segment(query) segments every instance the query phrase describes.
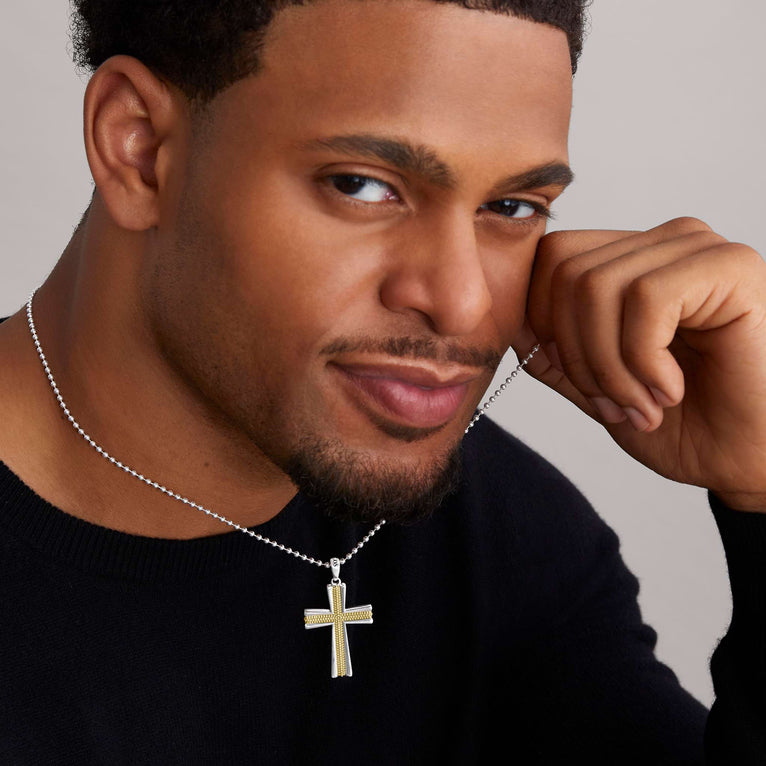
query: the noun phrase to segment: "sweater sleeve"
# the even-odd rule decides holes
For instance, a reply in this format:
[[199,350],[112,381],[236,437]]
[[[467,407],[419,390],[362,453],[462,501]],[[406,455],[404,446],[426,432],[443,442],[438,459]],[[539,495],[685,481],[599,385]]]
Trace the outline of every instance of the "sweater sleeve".
[[499,436],[474,447],[473,504],[481,508],[485,526],[482,541],[474,543],[473,562],[494,562],[481,581],[490,585],[493,602],[511,604],[508,626],[498,634],[519,636],[517,641],[507,643],[496,668],[498,698],[493,707],[505,719],[497,722],[502,731],[513,722],[515,748],[524,742],[523,763],[642,764],[701,766],[704,762],[704,731],[708,710],[682,687],[674,673],[654,656],[656,633],[643,622],[637,599],[640,584],[622,560],[618,537],[571,482],[546,461],[516,441],[504,448]]
[[704,764],[703,740],[707,709],[682,687],[673,672],[655,657],[656,632],[643,622],[637,601],[638,581],[623,563],[616,534],[594,514],[590,516],[588,533],[570,542],[580,550],[577,564],[559,580],[557,617],[531,640],[523,663],[527,682],[537,688],[532,707],[522,713],[537,744],[534,755],[539,763],[597,763],[687,765]]
[[747,513],[730,509],[710,492],[709,499],[722,539],[727,561],[732,595],[732,619],[727,633],[713,653],[711,668],[716,697],[708,721],[705,734],[705,746],[708,764],[712,766],[735,764],[739,766],[762,766],[766,761],[766,514]]

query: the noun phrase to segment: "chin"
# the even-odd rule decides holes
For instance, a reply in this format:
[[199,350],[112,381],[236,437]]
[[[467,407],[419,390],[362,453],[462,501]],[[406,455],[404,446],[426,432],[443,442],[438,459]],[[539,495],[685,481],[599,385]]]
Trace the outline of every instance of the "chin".
[[411,523],[430,516],[459,485],[461,458],[459,443],[445,450],[430,453],[427,460],[412,461],[377,455],[351,448],[339,441],[304,437],[292,452],[283,468],[301,492],[322,511],[333,518],[354,522],[375,523],[384,519],[388,522]]

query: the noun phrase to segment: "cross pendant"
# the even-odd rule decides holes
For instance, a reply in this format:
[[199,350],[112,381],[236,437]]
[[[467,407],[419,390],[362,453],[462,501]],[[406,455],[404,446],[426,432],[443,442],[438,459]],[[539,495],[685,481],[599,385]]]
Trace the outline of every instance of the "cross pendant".
[[304,609],[304,621],[306,629],[332,625],[331,668],[331,678],[353,675],[348,643],[347,624],[369,624],[373,622],[371,605],[352,607],[346,611],[345,603],[346,585],[339,580],[340,563],[338,559],[330,559],[333,576],[331,583],[326,586],[331,609]]

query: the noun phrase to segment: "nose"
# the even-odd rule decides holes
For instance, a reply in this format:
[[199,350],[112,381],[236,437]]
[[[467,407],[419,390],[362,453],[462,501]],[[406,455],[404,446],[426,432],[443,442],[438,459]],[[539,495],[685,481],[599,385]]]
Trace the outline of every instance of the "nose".
[[492,300],[478,246],[473,218],[444,213],[438,221],[428,226],[421,224],[398,244],[398,252],[394,253],[380,289],[380,300],[387,309],[400,313],[416,312],[425,317],[434,331],[443,336],[467,336],[476,330],[491,309]]

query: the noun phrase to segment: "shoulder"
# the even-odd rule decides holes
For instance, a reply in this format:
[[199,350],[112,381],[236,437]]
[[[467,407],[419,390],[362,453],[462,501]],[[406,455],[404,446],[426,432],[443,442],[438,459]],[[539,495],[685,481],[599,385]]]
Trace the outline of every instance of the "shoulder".
[[498,512],[510,511],[514,514],[532,512],[537,516],[570,517],[574,515],[595,516],[595,512],[582,494],[566,476],[536,451],[489,419],[485,418],[465,437],[463,444],[463,490],[472,499],[487,507],[497,507]]
[[510,486],[530,478],[538,480],[547,479],[570,484],[564,475],[537,452],[487,417],[483,417],[465,437],[462,444],[466,477],[488,479],[492,477],[499,482]]
[[23,308],[0,323],[0,460],[29,486],[39,494],[58,504],[65,498],[51,490],[58,484],[56,467],[58,459],[51,428],[58,423],[59,413],[27,328],[26,317]]
[[24,350],[21,341],[21,336],[17,326],[19,324],[15,317],[9,318],[0,319],[0,424],[0,459],[6,459],[6,453],[12,450],[11,444],[23,428],[25,417],[24,396],[28,388],[20,373],[22,366],[21,360]]
[[472,528],[474,535],[485,540],[488,549],[505,549],[507,560],[509,551],[531,568],[539,565],[548,569],[555,561],[566,569],[589,566],[593,561],[619,558],[619,541],[617,536],[573,483],[545,458],[492,421],[485,418],[466,436],[463,445],[463,479],[460,491],[455,499],[464,523]]

